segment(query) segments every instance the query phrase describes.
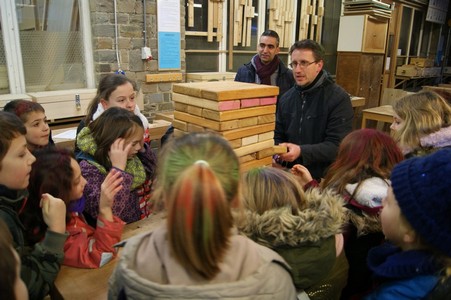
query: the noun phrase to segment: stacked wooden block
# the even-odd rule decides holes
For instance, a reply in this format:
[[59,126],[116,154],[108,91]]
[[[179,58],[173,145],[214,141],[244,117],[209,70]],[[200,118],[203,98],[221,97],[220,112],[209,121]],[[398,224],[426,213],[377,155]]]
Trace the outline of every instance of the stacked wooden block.
[[240,159],[242,172],[252,168],[271,164],[273,154],[287,151],[274,145],[273,134],[275,127],[275,115],[277,95],[279,91],[279,87],[229,81],[220,82],[206,82],[173,84],[173,99],[175,107],[173,124],[175,137],[189,132],[210,131],[215,131],[229,141]]

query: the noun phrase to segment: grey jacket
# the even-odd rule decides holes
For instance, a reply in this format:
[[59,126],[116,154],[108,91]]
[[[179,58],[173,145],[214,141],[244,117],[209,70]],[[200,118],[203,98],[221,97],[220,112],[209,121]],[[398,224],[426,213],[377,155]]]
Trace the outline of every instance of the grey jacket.
[[230,246],[220,267],[222,271],[210,281],[195,278],[176,261],[174,257],[170,255],[169,245],[166,235],[166,225],[151,233],[147,233],[128,240],[109,282],[108,299],[160,299],[296,299],[296,291],[286,263],[277,253],[265,247],[259,245],[247,238],[236,234],[231,237]]

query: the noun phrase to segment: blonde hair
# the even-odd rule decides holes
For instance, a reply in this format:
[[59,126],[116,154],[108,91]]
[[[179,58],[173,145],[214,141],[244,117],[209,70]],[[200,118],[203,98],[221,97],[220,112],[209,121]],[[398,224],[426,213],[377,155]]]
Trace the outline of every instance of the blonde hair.
[[437,93],[430,91],[425,91],[414,94],[408,95],[398,100],[393,107],[394,111],[404,122],[404,124],[398,131],[394,132],[393,137],[400,146],[400,147],[413,148],[420,146],[420,138],[440,130],[441,128],[451,126],[451,105]]
[[239,183],[239,164],[237,156],[226,140],[219,136],[209,133],[193,133],[170,141],[164,147],[160,156],[156,190],[155,194],[156,200],[165,201],[168,212],[168,237],[171,249],[178,262],[187,269],[192,270],[205,279],[210,279],[216,276],[220,271],[219,265],[228,248],[233,224],[233,219],[231,211],[231,203],[237,198]]
[[299,210],[303,210],[306,206],[306,202],[303,190],[300,184],[292,174],[276,168],[266,167],[249,170],[243,177],[242,196],[243,203],[246,208],[261,215],[266,211],[276,208],[286,207],[290,207],[294,215],[297,215]]

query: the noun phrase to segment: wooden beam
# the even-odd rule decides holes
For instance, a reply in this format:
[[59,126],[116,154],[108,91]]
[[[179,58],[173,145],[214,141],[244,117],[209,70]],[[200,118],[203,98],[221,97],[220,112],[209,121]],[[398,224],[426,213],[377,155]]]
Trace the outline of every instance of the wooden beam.
[[208,14],[207,27],[207,31],[208,35],[207,36],[207,40],[208,42],[212,42],[213,40],[213,31],[214,19],[213,21],[214,15],[213,17],[214,13],[213,6],[214,6],[213,2],[210,0],[208,0]]
[[188,0],[188,27],[194,27],[194,0]]

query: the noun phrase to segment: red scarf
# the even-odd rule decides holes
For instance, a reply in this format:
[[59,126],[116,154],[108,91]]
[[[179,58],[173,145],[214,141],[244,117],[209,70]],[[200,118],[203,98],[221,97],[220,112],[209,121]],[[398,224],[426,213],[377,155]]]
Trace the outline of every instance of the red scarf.
[[263,64],[260,59],[260,58],[257,54],[254,59],[254,61],[256,68],[256,72],[261,81],[262,84],[271,85],[271,75],[278,69],[279,65],[279,59],[277,55],[276,55],[272,61],[267,64]]

